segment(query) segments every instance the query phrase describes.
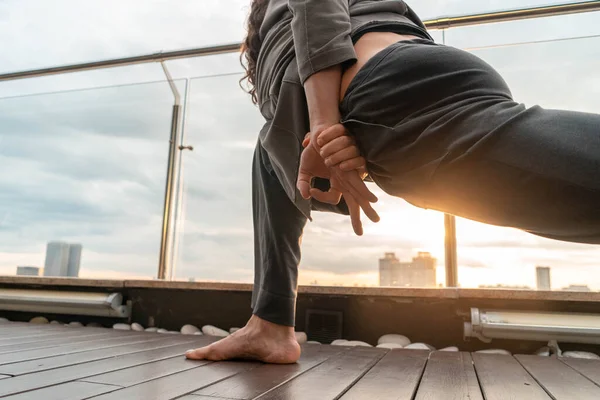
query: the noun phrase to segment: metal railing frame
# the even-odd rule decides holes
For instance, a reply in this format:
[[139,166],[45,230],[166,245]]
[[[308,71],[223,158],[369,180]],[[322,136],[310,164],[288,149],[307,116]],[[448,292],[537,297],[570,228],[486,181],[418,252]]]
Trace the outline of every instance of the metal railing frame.
[[[0,74],[0,82],[85,71],[134,65],[180,59],[238,52],[241,46],[240,42],[214,46],[148,54],[144,55],[60,66]],[[424,21],[425,26],[429,29],[445,29],[484,24],[561,15],[600,11],[600,0],[588,1],[535,7],[459,16],[443,17]],[[157,278],[165,279],[168,272],[167,260],[172,210],[172,198],[174,183],[173,179],[176,159],[175,152],[175,142],[180,123],[180,106],[176,96],[170,132],[170,142],[168,168],[163,215],[163,225],[161,231],[161,245]],[[454,216],[445,215],[445,255],[446,287],[454,287],[458,285],[457,246],[456,239],[456,224]],[[173,89],[172,79],[168,76],[169,83]]]

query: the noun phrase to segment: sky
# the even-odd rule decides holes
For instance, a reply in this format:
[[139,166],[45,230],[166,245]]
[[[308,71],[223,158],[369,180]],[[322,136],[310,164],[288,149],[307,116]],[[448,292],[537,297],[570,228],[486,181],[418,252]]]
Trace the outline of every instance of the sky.
[[[61,240],[83,244],[81,277],[151,278],[156,274],[160,237],[172,96],[159,64],[152,64],[0,83],[0,274],[14,274],[17,265],[43,266],[46,241]],[[184,151],[176,200],[174,279],[251,282],[253,271],[253,254],[250,193],[250,168],[253,149],[263,119],[237,84],[242,72],[235,54],[172,61],[167,64],[187,100],[182,144],[195,146],[193,152]],[[0,2],[0,37],[3,43],[0,72],[5,72],[241,41],[248,0],[146,0],[30,1],[4,0]],[[599,13],[459,28],[432,32],[436,41],[470,50],[497,68],[508,82],[516,99],[529,105],[597,112],[600,108],[600,28],[597,24]],[[333,285],[377,285],[378,260],[386,252],[394,252],[405,262],[421,251],[430,251],[438,260],[438,282],[444,282],[443,216],[437,212],[417,209],[372,187],[381,200],[376,206],[383,220],[378,224],[366,223],[364,237],[355,237],[346,217],[318,213],[305,230],[300,282]],[[556,290],[569,284],[587,284],[600,291],[600,247],[552,241],[507,228],[494,227],[459,219],[457,227],[460,284],[464,287],[501,284],[535,286],[535,265],[552,266],[552,284]],[[545,4],[551,0],[505,1],[427,1],[410,4],[423,19]]]

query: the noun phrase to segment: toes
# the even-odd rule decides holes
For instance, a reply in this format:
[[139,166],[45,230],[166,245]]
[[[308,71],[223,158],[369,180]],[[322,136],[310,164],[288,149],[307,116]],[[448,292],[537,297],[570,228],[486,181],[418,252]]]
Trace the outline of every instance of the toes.
[[187,359],[198,360],[206,360],[209,352],[209,348],[207,347],[202,347],[204,348],[194,349],[186,351],[185,355]]

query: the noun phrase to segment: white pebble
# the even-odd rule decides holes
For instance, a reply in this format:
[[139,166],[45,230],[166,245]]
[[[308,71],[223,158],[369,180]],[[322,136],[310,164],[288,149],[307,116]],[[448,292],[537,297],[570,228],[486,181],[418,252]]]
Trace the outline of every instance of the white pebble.
[[345,343],[346,346],[361,347],[373,347],[373,346],[365,342],[361,341],[349,341]]
[[52,325],[63,325],[63,323],[59,321],[55,320],[53,320],[49,323]]
[[581,351],[567,351],[562,354],[563,357],[571,358],[592,359],[600,359],[600,356],[594,353]]
[[403,348],[403,346],[399,344],[395,343],[382,343],[377,345],[378,348],[394,349]]
[[118,323],[113,325],[113,329],[118,330],[128,331],[131,330],[131,326],[128,324],[122,323]]
[[155,332],[160,333],[167,333],[168,331],[168,330],[161,328],[160,328]]
[[192,335],[203,335],[203,333],[199,331],[197,332],[196,332]]
[[7,318],[1,317],[0,318],[0,323],[6,323],[10,322]]
[[202,331],[205,335],[212,336],[221,337],[225,337],[230,336],[228,332],[221,329],[213,326],[211,325],[207,325],[202,327]]
[[537,350],[534,354],[540,356],[546,356],[546,357],[550,356],[550,347],[549,349],[548,345]]
[[506,350],[502,349],[484,349],[486,350],[481,350],[476,352],[476,353],[487,354],[496,354],[511,355],[511,353]]
[[436,349],[432,346],[424,343],[412,343],[408,345],[403,348],[408,349],[428,350],[433,351]]
[[86,325],[88,327],[94,327],[99,328],[104,327],[99,323],[95,322],[91,322]]
[[455,346],[451,346],[439,350],[439,351],[450,352],[457,352],[460,350]]
[[338,339],[331,342],[331,345],[336,346],[345,346],[348,341],[344,339]]
[[232,334],[241,329],[242,328],[233,327],[231,329],[230,327],[229,333]]
[[295,336],[297,341],[299,344],[303,344],[307,342],[308,338],[307,339],[307,334],[304,332],[295,332]]
[[137,332],[144,331],[144,327],[141,324],[137,323],[132,323],[131,325],[131,329],[134,331],[139,331]]
[[317,341],[308,341],[305,343],[310,344],[321,345],[321,343]]
[[178,331],[168,331],[164,333],[171,334],[180,334],[180,332]]
[[196,332],[200,332],[200,329],[193,325],[187,324],[180,329],[180,331],[181,333],[185,335],[192,335],[196,333]]
[[148,327],[150,328],[146,328],[145,331],[148,332],[157,332],[159,328],[155,327]]
[[405,347],[411,343],[410,339],[409,339],[405,336],[397,334],[389,334],[381,336],[378,340],[378,344],[392,343],[402,345],[400,346]]
[[77,321],[72,321],[74,322],[70,322],[68,325],[72,327],[83,327],[83,324],[82,323]]
[[32,320],[28,321],[33,324],[48,324],[49,322],[47,318],[40,316],[30,319]]

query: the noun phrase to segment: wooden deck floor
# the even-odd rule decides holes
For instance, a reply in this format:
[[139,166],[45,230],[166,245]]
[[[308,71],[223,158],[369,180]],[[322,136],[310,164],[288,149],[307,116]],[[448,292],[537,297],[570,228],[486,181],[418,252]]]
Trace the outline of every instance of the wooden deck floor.
[[280,366],[241,361],[217,363],[187,361],[182,355],[187,349],[204,345],[214,340],[209,337],[115,331],[101,328],[81,328],[10,323],[0,325],[0,397],[17,400],[142,399],[146,400],[159,399],[214,400],[219,399],[303,399],[312,400],[341,399],[346,400],[369,399],[381,400],[428,399],[600,399],[600,360],[561,359],[526,355],[518,356],[400,350],[388,351],[374,348],[304,345],[302,358],[297,364]]

